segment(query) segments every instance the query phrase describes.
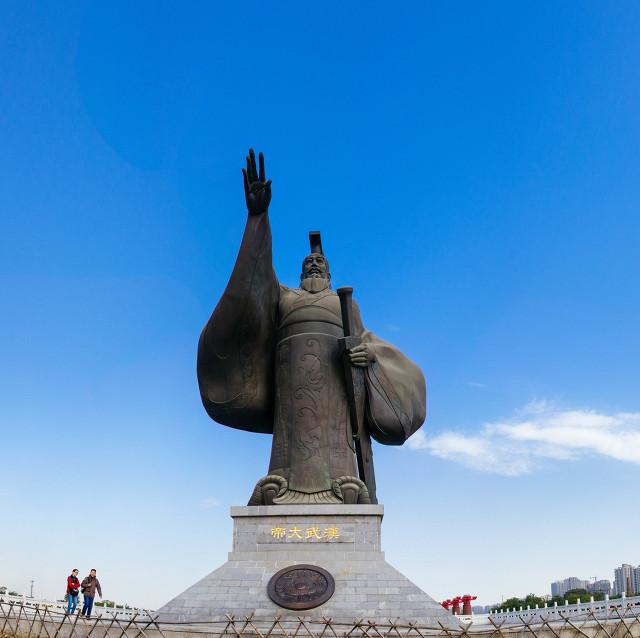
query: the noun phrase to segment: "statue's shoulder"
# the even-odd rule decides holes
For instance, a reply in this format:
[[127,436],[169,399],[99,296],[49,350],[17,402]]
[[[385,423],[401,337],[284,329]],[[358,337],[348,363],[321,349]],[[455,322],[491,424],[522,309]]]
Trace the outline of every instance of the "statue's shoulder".
[[291,288],[282,284],[279,284],[280,292],[280,297],[300,297],[305,292],[299,288]]

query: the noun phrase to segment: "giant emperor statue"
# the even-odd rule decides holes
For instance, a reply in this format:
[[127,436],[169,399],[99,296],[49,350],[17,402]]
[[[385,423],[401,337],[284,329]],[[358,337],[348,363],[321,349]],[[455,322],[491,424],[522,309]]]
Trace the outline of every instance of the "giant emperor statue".
[[209,417],[224,425],[253,432],[273,434],[271,457],[267,476],[258,481],[248,505],[347,503],[377,503],[370,438],[387,445],[401,445],[424,423],[426,406],[425,380],[419,368],[394,346],[365,329],[357,305],[351,306],[351,325],[347,331],[344,301],[332,289],[328,262],[323,253],[319,232],[310,232],[311,252],[303,261],[299,288],[288,288],[277,281],[272,262],[272,243],[268,212],[271,196],[271,181],[265,178],[264,157],[260,152],[258,165],[251,149],[243,173],[248,217],[238,256],[227,287],[202,332],[198,350],[198,381],[202,400]]

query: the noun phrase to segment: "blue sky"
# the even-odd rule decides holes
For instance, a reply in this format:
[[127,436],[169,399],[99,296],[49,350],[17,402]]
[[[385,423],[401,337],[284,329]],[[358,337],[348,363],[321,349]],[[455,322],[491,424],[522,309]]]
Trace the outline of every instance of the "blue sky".
[[428,384],[428,421],[409,448],[376,448],[379,495],[386,508],[382,539],[388,559],[437,599],[472,592],[486,605],[505,595],[547,592],[550,581],[568,576],[611,578],[620,562],[639,563],[637,495],[640,463],[639,373],[640,7],[632,3],[221,3],[117,2],[2,3],[0,40],[0,196],[1,374],[0,581],[22,591],[34,577],[36,595],[61,596],[69,569],[97,567],[106,597],[155,608],[224,561],[231,544],[228,506],[244,503],[268,464],[269,437],[228,430],[209,420],[199,402],[195,374],[196,339],[230,274],[245,220],[240,168],[249,145],[264,151],[273,188],[271,212],[276,270],[282,283],[296,284],[309,229],[321,228],[335,286],[352,284],[368,328],[404,349],[424,369]]

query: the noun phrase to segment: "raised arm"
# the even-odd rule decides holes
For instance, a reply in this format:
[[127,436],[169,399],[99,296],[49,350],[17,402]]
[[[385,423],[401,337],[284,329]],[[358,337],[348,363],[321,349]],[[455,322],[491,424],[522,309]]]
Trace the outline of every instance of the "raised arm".
[[276,314],[279,290],[272,263],[272,244],[268,213],[271,196],[271,181],[265,179],[264,158],[260,152],[258,170],[254,152],[250,149],[243,175],[248,217],[240,249],[228,284],[212,315],[201,334],[198,351],[198,378],[202,401],[209,415],[218,422],[236,428],[259,432],[272,432],[273,365],[276,325]]
[[[246,306],[246,310],[259,312],[261,303],[266,300],[270,301],[275,290],[277,294],[278,286],[272,263],[272,240],[268,214],[268,208],[271,198],[271,180],[265,180],[264,155],[259,153],[259,175],[256,169],[256,158],[252,148],[246,159],[247,167],[242,169],[248,216],[241,244],[232,273],[224,293],[217,305],[204,333],[205,339],[212,329],[215,331],[215,339],[220,342],[215,351],[222,356],[226,355],[227,345],[234,347],[232,342],[227,341],[237,330],[238,312]],[[247,291],[251,291],[251,296],[247,296]]]

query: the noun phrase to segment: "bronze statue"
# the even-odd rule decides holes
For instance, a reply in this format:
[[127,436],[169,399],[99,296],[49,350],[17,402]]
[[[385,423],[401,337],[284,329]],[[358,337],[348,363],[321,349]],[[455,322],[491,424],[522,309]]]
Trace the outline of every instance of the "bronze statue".
[[[341,299],[331,288],[331,277],[318,232],[310,232],[311,253],[303,260],[300,288],[290,288],[278,283],[272,264],[272,244],[268,213],[271,196],[271,180],[266,180],[263,154],[259,153],[259,169],[251,149],[243,171],[248,218],[238,256],[226,289],[201,334],[198,351],[198,381],[203,404],[210,417],[221,424],[248,431],[274,434],[268,475],[259,481],[248,504],[377,503],[370,437],[385,445],[400,445],[424,423],[426,406],[425,380],[419,368],[402,353],[364,328],[357,305],[351,307],[349,291],[341,288]],[[343,317],[353,325],[343,328]]]

